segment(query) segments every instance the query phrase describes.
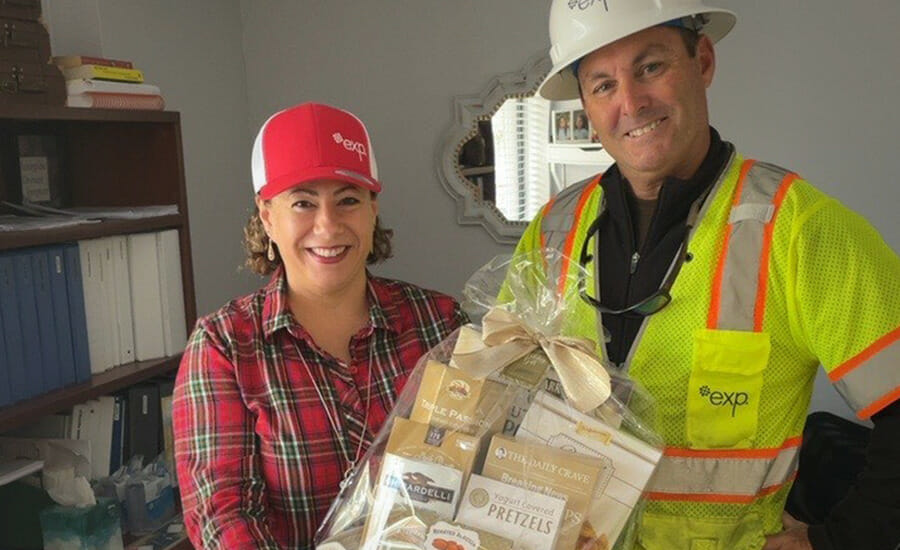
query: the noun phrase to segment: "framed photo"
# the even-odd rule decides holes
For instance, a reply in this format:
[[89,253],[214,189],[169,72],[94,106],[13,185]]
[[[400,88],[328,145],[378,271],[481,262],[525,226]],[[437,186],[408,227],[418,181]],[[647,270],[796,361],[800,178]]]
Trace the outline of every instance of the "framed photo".
[[553,111],[552,114],[553,118],[552,137],[552,143],[572,143],[572,111],[566,111]]
[[58,137],[53,135],[30,135],[25,134],[17,136],[17,150],[21,199],[22,203],[34,203],[57,207],[62,206],[61,158],[60,141]]
[[589,119],[583,109],[572,111],[571,141],[575,143],[590,143],[591,131]]

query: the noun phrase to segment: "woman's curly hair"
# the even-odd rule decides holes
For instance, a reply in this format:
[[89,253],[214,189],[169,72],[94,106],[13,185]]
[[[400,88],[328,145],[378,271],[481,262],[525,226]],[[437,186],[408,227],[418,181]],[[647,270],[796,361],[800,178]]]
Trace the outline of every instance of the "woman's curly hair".
[[[274,272],[281,263],[281,256],[277,246],[273,247],[275,259],[270,261],[267,256],[269,239],[259,215],[259,208],[255,207],[244,228],[244,239],[243,243],[246,253],[245,266],[259,275],[268,275]],[[391,237],[393,236],[393,230],[382,227],[380,219],[376,216],[372,249],[367,257],[366,261],[369,265],[381,262],[391,257],[392,253]]]

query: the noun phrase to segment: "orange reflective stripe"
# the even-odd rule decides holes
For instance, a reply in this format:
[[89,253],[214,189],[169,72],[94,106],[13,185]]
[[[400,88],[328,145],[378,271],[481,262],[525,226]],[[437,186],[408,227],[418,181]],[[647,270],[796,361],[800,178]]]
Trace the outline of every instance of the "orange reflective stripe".
[[861,419],[865,420],[870,418],[873,415],[892,403],[900,399],[900,387],[898,387],[862,410],[858,411],[857,416]]
[[764,238],[759,270],[758,279],[757,298],[754,310],[754,332],[761,332],[764,317],[767,289],[767,284],[769,268],[769,257],[775,222],[777,218],[777,213],[787,191],[793,182],[798,178],[797,174],[789,173],[784,178],[774,198],[773,203],[775,210],[771,218],[764,229]]
[[802,442],[802,436],[795,436],[785,440],[781,446],[768,448],[740,449],[712,450],[702,450],[674,447],[667,447],[664,451],[664,456],[692,458],[746,458],[750,459],[761,458],[766,459],[775,457],[784,450],[793,447],[799,447]]
[[900,326],[879,339],[870,346],[838,367],[829,371],[828,376],[832,382],[836,381],[844,377],[845,375],[865,362],[882,350],[896,341],[900,338]]
[[565,294],[565,284],[570,263],[572,251],[578,231],[579,223],[583,209],[589,198],[599,183],[602,176],[598,176],[585,187],[578,201],[571,226],[568,232],[563,251],[562,270],[561,268],[558,284],[558,291],[561,296]]
[[[719,317],[721,294],[721,287],[729,243],[732,231],[732,223],[727,225],[717,265],[711,291],[711,295],[710,306],[708,315],[707,328],[712,329],[717,328]],[[734,193],[732,208],[738,205],[740,200],[744,182],[747,174],[756,160],[748,159],[743,162]]]

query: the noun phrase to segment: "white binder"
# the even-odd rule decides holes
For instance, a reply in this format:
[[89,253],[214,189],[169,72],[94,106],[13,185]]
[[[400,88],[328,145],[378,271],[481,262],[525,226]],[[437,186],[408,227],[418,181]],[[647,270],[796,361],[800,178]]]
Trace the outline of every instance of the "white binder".
[[128,234],[128,260],[131,288],[132,308],[134,320],[135,358],[139,361],[162,357],[166,354],[163,334],[162,313],[156,233]]
[[157,245],[162,312],[162,321],[165,355],[170,356],[182,352],[186,344],[186,325],[183,290],[179,239],[177,230],[172,229],[157,233]]

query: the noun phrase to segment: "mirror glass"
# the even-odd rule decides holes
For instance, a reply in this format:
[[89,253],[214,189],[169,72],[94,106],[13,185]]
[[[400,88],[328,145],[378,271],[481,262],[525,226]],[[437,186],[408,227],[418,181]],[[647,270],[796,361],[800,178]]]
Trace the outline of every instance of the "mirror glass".
[[498,242],[516,242],[527,224],[553,195],[568,186],[602,172],[613,162],[603,149],[579,100],[552,102],[536,96],[535,90],[549,69],[549,59],[541,56],[533,59],[519,72],[500,75],[491,81],[480,96],[459,96],[454,101],[455,121],[445,137],[439,156],[439,173],[446,188],[457,200],[457,217],[460,223],[480,223]]

